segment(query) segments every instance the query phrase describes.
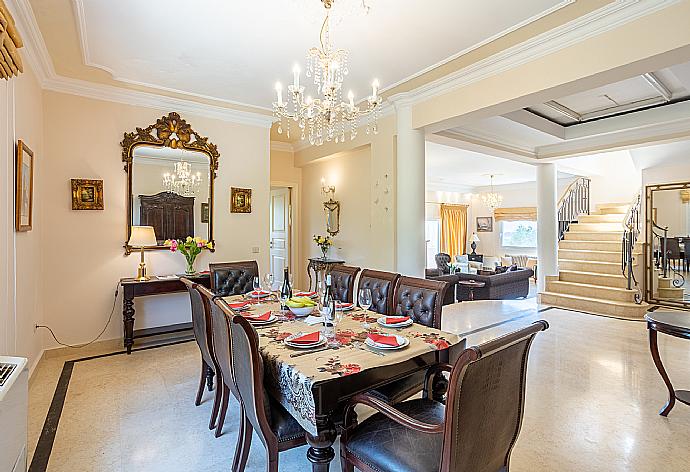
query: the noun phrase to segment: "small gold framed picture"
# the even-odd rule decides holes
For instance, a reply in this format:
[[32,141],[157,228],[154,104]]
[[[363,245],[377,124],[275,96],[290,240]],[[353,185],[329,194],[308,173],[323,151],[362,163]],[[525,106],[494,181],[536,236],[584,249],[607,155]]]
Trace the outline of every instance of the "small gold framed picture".
[[231,186],[231,213],[251,213],[251,189],[235,188]]
[[72,201],[72,210],[104,210],[103,195],[103,180],[81,179],[71,179]]
[[34,153],[26,145],[23,141],[19,140],[17,144],[16,167],[16,210],[15,221],[16,231],[21,232],[30,231],[32,227],[33,189]]

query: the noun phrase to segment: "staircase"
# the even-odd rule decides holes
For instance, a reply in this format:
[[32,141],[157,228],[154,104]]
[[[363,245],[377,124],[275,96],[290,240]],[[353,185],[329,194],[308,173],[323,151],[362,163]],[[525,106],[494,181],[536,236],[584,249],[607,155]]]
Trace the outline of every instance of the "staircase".
[[[624,225],[630,204],[598,204],[596,212],[589,214],[589,208],[577,211],[576,222],[567,224],[559,245],[558,255],[559,267],[559,276],[546,276],[545,291],[539,294],[539,300],[542,304],[596,314],[628,319],[642,319],[649,307],[646,303],[637,304],[635,300],[638,290],[628,289],[629,281],[622,268]],[[642,261],[642,246],[638,243],[632,243],[632,253],[634,257],[633,267]]]

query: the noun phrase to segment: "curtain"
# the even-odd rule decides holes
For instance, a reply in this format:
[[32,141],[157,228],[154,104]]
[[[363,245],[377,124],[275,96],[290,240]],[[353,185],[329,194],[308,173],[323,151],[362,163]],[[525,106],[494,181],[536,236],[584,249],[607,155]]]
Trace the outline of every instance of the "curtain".
[[494,210],[494,217],[496,221],[537,221],[537,207],[516,207],[514,208],[498,208]]
[[440,208],[441,226],[441,251],[450,255],[452,260],[457,255],[465,254],[467,235],[467,205],[441,204]]

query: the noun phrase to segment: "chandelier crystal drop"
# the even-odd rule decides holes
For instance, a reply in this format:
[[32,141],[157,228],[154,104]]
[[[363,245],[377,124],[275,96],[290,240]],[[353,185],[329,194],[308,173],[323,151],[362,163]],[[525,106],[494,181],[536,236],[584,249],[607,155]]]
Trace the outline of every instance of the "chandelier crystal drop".
[[493,179],[494,175],[490,175],[491,183],[491,192],[483,193],[481,196],[484,205],[491,209],[493,212],[495,209],[500,207],[503,201],[503,196],[500,194],[494,191],[493,183]]
[[185,161],[181,161],[174,164],[174,171],[172,174],[168,173],[163,174],[163,186],[164,190],[183,196],[194,196],[198,194],[202,178],[200,172],[192,173],[192,167],[190,163]]
[[[356,138],[361,118],[367,118],[366,133],[378,133],[377,123],[380,113],[382,98],[378,96],[379,84],[376,79],[372,84],[372,94],[367,98],[362,107],[355,104],[355,96],[351,90],[347,95],[348,103],[342,101],[343,80],[348,74],[348,52],[342,49],[334,49],[330,37],[330,10],[335,0],[321,0],[326,10],[326,16],[320,34],[320,47],[311,48],[307,53],[307,62],[306,77],[312,78],[318,92],[317,97],[305,96],[305,87],[300,85],[300,68],[296,65],[293,69],[293,84],[287,88],[287,101],[283,101],[283,88],[280,82],[276,84],[277,101],[273,103],[274,116],[279,120],[277,130],[280,135],[285,131],[288,138],[290,137],[292,122],[296,123],[301,140],[308,140],[311,145],[321,145],[325,142],[344,142],[347,133],[352,141]],[[292,104],[292,112],[288,109]]]

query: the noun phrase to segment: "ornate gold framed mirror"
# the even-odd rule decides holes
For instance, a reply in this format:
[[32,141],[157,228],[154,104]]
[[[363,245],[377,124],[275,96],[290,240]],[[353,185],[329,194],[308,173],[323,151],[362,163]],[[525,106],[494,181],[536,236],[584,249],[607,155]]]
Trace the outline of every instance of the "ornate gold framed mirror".
[[217,175],[219,155],[216,145],[197,133],[178,113],[173,112],[144,128],[136,128],[135,132],[125,133],[121,144],[124,169],[127,174],[127,220],[125,246],[126,255],[134,249],[128,245],[133,226],[153,226],[156,236],[157,246],[146,249],[167,249],[164,242],[171,239],[184,239],[188,236],[198,236],[215,243],[213,235],[214,207],[214,181]]
[[690,181],[668,184],[650,185],[646,186],[646,270],[646,298],[649,303],[680,308],[690,308]]
[[340,202],[330,199],[323,203],[324,207],[324,211],[326,216],[326,231],[332,236],[336,236],[339,232]]

